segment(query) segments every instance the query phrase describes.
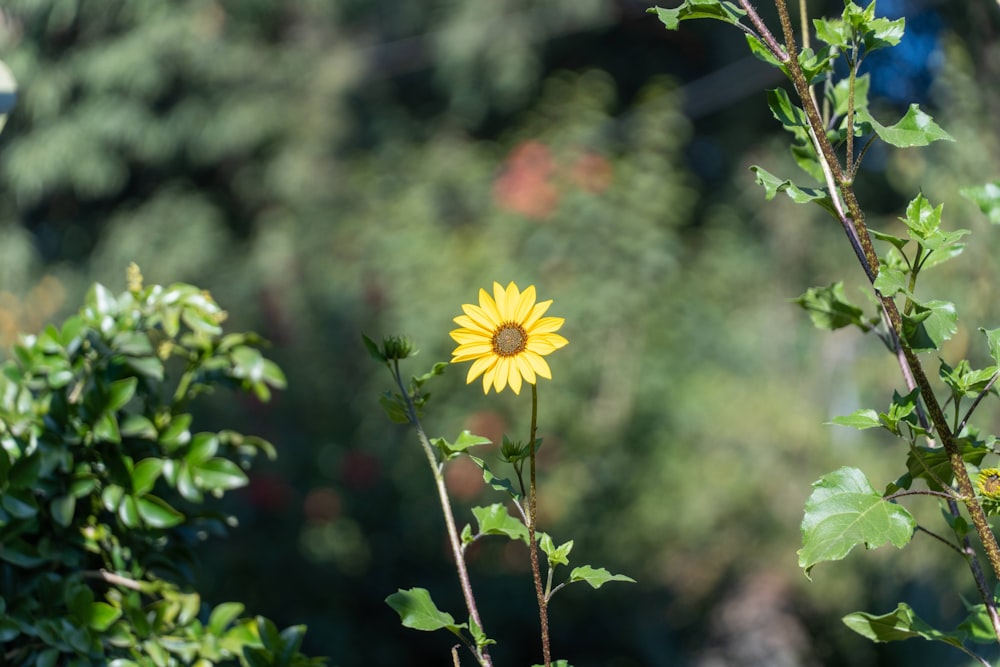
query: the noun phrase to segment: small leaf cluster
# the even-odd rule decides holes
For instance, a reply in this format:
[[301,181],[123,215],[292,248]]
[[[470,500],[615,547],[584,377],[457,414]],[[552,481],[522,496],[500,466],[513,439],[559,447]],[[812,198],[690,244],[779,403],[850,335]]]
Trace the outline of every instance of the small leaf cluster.
[[304,628],[299,625],[279,633],[266,618],[242,618],[243,605],[230,602],[209,609],[190,587],[197,543],[211,535],[224,533],[232,519],[202,507],[207,495],[218,497],[247,483],[246,468],[258,454],[274,457],[274,447],[262,438],[233,431],[195,432],[192,400],[219,387],[230,387],[265,400],[286,384],[280,368],[261,354],[261,340],[253,333],[222,333],[224,313],[208,293],[188,284],[142,286],[137,270],[131,271],[129,290],[117,295],[98,283],[88,291],[83,307],[61,325],[21,339],[0,369],[0,582],[0,640],[5,664],[16,666],[113,664],[119,667],[232,664],[252,666],[320,664],[298,653]]

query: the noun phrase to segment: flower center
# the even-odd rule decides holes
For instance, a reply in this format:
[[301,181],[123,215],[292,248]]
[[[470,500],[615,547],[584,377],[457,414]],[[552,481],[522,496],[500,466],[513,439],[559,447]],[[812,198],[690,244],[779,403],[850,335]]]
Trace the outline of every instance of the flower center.
[[491,342],[493,351],[498,355],[504,357],[508,357],[516,355],[521,352],[526,348],[527,334],[521,325],[512,322],[508,322],[501,325],[494,333]]

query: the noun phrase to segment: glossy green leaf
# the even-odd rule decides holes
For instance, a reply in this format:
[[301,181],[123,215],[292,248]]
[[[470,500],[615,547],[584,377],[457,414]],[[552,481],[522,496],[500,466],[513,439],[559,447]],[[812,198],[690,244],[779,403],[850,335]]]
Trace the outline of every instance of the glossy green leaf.
[[94,425],[93,431],[95,439],[100,442],[121,443],[121,437],[117,417],[113,412],[106,412],[97,419]]
[[244,471],[235,463],[227,459],[216,457],[192,467],[192,474],[195,484],[202,489],[213,491],[228,490],[244,486],[248,483],[248,479]]
[[105,409],[111,412],[117,411],[125,406],[135,393],[138,380],[134,377],[130,377],[110,383],[108,393],[108,402]]
[[677,29],[680,21],[684,20],[706,18],[720,20],[733,25],[739,25],[741,18],[747,14],[734,3],[717,0],[685,0],[678,7],[671,9],[656,7],[648,8],[646,12],[656,14],[669,31]]
[[187,452],[184,456],[184,460],[193,465],[198,465],[214,457],[217,452],[219,445],[219,439],[216,434],[208,432],[203,432],[195,435],[192,439]]
[[[154,495],[147,495],[134,499],[138,513],[144,523],[149,527],[160,529],[173,527],[183,522],[185,518],[183,514],[172,507],[165,501]],[[132,497],[126,497],[126,502]]]
[[136,500],[133,496],[125,495],[118,506],[118,516],[124,526],[130,529],[138,529],[142,527]]
[[39,507],[36,499],[33,493],[27,490],[10,490],[0,494],[0,506],[16,519],[28,519],[33,517],[37,514]]
[[961,195],[976,204],[987,217],[992,224],[1000,224],[1000,181],[996,181],[980,186],[964,188],[959,191]]
[[912,104],[904,116],[896,123],[890,126],[883,125],[874,119],[866,109],[859,109],[856,114],[858,123],[867,127],[886,143],[900,148],[919,146],[925,146],[935,141],[941,140],[954,141],[952,137],[935,123],[931,117],[920,109],[918,105]]
[[150,420],[143,415],[133,414],[125,417],[119,424],[120,432],[123,437],[127,437],[143,439],[155,440],[158,435],[156,428]]
[[151,491],[156,482],[163,470],[164,460],[152,457],[144,459],[136,464],[132,472],[132,490],[135,495],[141,496]]
[[529,540],[528,529],[523,522],[510,515],[507,509],[503,504],[498,503],[485,507],[472,507],[472,512],[478,523],[478,534],[485,535],[503,535],[513,540],[520,540],[527,544]]
[[618,581],[635,583],[635,580],[627,576],[618,574],[611,574],[606,568],[594,568],[588,565],[584,565],[575,568],[570,572],[569,582],[585,581],[594,589],[599,589],[602,585],[611,581]]
[[468,626],[464,623],[456,624],[454,619],[450,614],[440,611],[433,602],[428,591],[422,588],[412,588],[407,590],[400,589],[386,598],[385,602],[399,614],[403,626],[418,630],[427,631],[446,629],[454,633],[459,634],[460,629]]
[[213,609],[209,617],[207,629],[214,635],[221,636],[234,620],[244,611],[245,607],[243,604],[236,602],[228,602],[220,604]]
[[906,508],[886,501],[874,490],[862,471],[855,468],[845,467],[822,477],[813,484],[813,491],[806,503],[804,516],[801,527],[803,546],[798,552],[800,565],[808,576],[814,566],[819,562],[843,559],[858,543],[873,549],[888,541],[899,549],[910,541],[917,524]]

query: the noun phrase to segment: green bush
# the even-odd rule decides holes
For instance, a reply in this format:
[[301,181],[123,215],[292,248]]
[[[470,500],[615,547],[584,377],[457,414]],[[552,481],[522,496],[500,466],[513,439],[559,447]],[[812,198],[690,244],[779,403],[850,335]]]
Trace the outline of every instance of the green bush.
[[298,625],[279,632],[269,619],[243,617],[244,605],[230,601],[209,609],[191,586],[195,547],[209,536],[223,533],[231,518],[203,506],[207,496],[217,497],[248,482],[245,469],[260,452],[272,458],[276,451],[268,441],[232,430],[195,432],[190,408],[199,396],[218,387],[231,387],[265,400],[286,382],[280,368],[261,354],[261,339],[253,333],[222,334],[225,314],[208,293],[188,284],[142,286],[142,278],[134,264],[129,271],[129,289],[117,296],[99,283],[90,288],[80,313],[16,344],[0,375],[0,638],[3,648],[1,663],[18,666],[85,665],[208,665],[237,662],[247,666],[320,664],[298,652],[306,628]]

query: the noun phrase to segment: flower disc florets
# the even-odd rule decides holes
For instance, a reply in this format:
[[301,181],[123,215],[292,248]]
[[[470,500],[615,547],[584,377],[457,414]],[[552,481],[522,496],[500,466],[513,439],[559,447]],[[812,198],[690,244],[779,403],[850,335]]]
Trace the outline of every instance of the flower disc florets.
[[550,367],[542,357],[566,345],[568,341],[556,332],[564,322],[563,318],[542,317],[551,304],[551,300],[537,303],[534,285],[521,292],[512,281],[506,288],[494,282],[492,298],[483,288],[479,292],[479,305],[463,304],[464,314],[453,319],[461,327],[449,333],[458,344],[452,355],[452,363],[473,361],[466,378],[469,384],[482,374],[484,393],[488,393],[490,386],[500,393],[508,384],[517,395],[524,381],[534,385],[538,376],[551,379]]

